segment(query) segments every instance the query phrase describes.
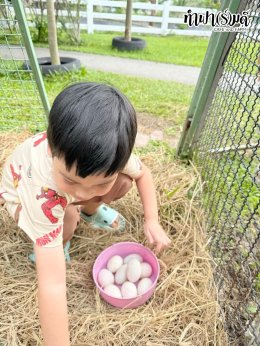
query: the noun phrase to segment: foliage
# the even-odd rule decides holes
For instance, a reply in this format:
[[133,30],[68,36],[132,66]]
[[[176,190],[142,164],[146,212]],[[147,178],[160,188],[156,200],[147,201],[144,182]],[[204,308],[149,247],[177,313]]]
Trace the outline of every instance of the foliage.
[[42,0],[40,0],[36,2],[27,2],[26,5],[30,9],[31,13],[31,15],[27,17],[27,20],[35,24],[35,27],[32,27],[31,33],[32,37],[32,40],[35,42],[47,43],[48,41],[48,31],[47,18],[44,12],[46,9],[46,2]]
[[217,9],[219,9],[221,5],[221,0],[173,0],[173,4],[179,6],[184,6],[199,7]]
[[[68,0],[58,0],[56,6],[56,16],[57,22],[61,24],[62,28],[68,39],[70,43],[75,44],[79,44],[80,42],[80,36],[81,32],[80,27],[80,20],[81,0],[78,0],[73,3],[72,3]],[[62,14],[63,10],[67,11],[67,15],[65,18]],[[68,26],[69,23],[69,28]]]
[[[80,12],[79,12],[82,8],[81,2],[82,1],[78,0],[72,3],[68,0],[57,0],[55,3],[55,16],[57,23],[61,25],[62,30],[69,44],[80,44],[80,30],[79,26],[80,22]],[[30,28],[32,34],[32,38],[34,42],[45,43],[48,41],[47,32],[48,34],[48,29],[46,13],[46,1],[40,0],[36,1],[26,2],[26,6],[30,9],[30,15],[27,15],[27,20],[35,24],[35,27]],[[67,15],[65,18],[63,15],[63,10],[67,11]]]

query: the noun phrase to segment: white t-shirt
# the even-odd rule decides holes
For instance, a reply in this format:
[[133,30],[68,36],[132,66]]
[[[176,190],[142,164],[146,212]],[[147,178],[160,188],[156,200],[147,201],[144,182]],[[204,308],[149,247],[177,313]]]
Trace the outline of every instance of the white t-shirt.
[[[63,222],[65,210],[68,205],[76,201],[76,199],[70,195],[58,190],[53,178],[53,166],[52,159],[47,150],[48,144],[46,132],[42,132],[28,139],[16,148],[12,154],[7,160],[4,167],[0,187],[0,196],[5,200],[7,209],[13,218],[18,205],[21,206],[19,214],[18,225],[30,238],[35,243],[40,246],[50,247],[54,247],[62,244]],[[134,179],[140,175],[141,167],[140,161],[135,155],[131,155],[130,159],[122,172]]]

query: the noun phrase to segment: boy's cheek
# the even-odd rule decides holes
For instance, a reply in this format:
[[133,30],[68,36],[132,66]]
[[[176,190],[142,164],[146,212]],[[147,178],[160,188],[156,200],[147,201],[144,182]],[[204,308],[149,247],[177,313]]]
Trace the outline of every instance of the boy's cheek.
[[59,190],[66,193],[70,193],[71,188],[70,190],[67,185],[59,181],[56,181],[56,186],[57,184],[58,190]]

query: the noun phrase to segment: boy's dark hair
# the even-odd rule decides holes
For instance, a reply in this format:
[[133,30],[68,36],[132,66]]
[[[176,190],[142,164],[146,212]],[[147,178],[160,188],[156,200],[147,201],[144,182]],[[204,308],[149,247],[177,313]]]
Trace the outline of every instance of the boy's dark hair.
[[92,82],[82,82],[70,86],[63,90],[56,98],[50,112],[47,133],[48,140],[53,156],[60,158],[64,158],[67,170],[71,169],[74,163],[76,164],[76,174],[83,178],[89,175],[104,173],[108,176],[120,171],[126,164],[129,158],[133,148],[137,131],[136,113],[128,98],[115,88],[108,85],[100,84]]

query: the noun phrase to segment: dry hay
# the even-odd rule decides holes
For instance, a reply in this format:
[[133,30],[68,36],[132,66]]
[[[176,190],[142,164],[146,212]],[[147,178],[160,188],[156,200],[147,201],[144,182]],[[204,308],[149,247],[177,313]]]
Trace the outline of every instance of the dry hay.
[[[203,234],[203,214],[198,205],[197,199],[201,186],[196,170],[192,167],[186,167],[175,161],[166,161],[162,148],[158,148],[155,153],[145,155],[141,158],[152,169],[159,200],[161,223],[172,240],[171,247],[159,255],[161,272],[156,291],[152,299],[141,307],[131,310],[119,310],[106,303],[100,298],[92,280],[91,271],[95,259],[102,250],[113,243],[123,241],[136,241],[147,245],[143,233],[142,226],[143,218],[141,205],[135,189],[115,205],[127,218],[127,228],[124,234],[109,233],[89,229],[82,221],[73,239],[70,253],[72,260],[71,265],[67,265],[68,302],[72,345],[113,345],[120,346],[137,345],[141,346],[170,345],[190,346],[219,345],[223,346],[227,345],[212,278],[211,261],[205,249],[205,240]],[[37,288],[34,265],[27,260],[27,255],[31,252],[32,246],[25,234],[19,230],[3,208],[0,211],[1,236],[0,241],[0,345],[23,345],[30,346],[41,345],[37,303]],[[6,155],[17,142],[21,142],[28,134],[16,135],[12,136],[0,135],[1,162],[5,159]],[[187,197],[188,191],[193,191],[192,197]]]

